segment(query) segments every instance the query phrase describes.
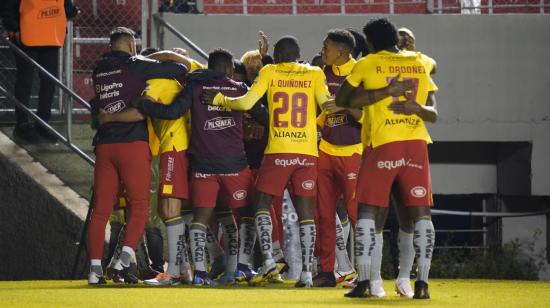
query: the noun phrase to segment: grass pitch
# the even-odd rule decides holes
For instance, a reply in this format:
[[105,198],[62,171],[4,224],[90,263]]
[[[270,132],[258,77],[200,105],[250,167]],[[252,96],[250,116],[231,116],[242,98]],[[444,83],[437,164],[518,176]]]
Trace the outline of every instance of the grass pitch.
[[430,280],[431,300],[412,300],[395,296],[393,290],[393,281],[385,281],[385,287],[388,297],[384,299],[350,299],[342,297],[346,290],[339,288],[295,289],[290,281],[279,285],[268,285],[261,287],[191,287],[187,286],[171,287],[151,287],[141,284],[136,286],[108,284],[100,287],[90,287],[85,280],[73,281],[42,281],[0,282],[0,307],[160,307],[178,306],[183,307],[233,306],[246,307],[286,307],[353,306],[366,305],[376,307],[518,307],[550,307],[550,282],[475,280],[435,280]]

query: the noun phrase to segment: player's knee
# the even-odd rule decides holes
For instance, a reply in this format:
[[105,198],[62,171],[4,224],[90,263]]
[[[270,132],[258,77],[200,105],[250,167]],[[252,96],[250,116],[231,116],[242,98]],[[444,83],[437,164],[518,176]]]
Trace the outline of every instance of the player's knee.
[[265,193],[259,192],[258,193],[258,199],[256,207],[256,211],[269,211],[270,207],[271,209],[271,205],[273,198],[273,196]]
[[361,219],[369,219],[376,220],[377,212],[377,208],[366,204],[361,203],[358,207],[358,218]]
[[420,207],[409,207],[409,215],[412,221],[415,223],[421,220],[431,220],[431,211],[429,206],[422,206]]

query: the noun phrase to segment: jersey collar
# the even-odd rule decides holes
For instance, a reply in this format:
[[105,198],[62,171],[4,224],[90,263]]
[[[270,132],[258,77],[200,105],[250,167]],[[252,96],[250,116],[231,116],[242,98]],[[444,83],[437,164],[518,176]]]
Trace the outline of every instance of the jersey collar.
[[332,71],[335,75],[340,76],[345,76],[350,74],[356,62],[355,59],[351,58],[348,61],[342,65],[338,66],[336,65],[332,65]]

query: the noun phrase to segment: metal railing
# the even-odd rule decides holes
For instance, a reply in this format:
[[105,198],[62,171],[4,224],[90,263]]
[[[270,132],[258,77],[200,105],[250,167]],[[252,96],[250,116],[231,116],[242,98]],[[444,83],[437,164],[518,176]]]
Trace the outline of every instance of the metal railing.
[[[152,15],[154,19],[156,25],[157,38],[162,38],[162,36],[159,32],[161,28],[157,25],[159,25],[165,28],[171,32],[175,36],[194,51],[204,59],[207,60],[209,55],[202,49],[174,27],[174,26],[169,23],[162,18],[161,13],[157,13]],[[163,42],[161,39],[159,46],[163,49]]]
[[207,14],[290,14],[294,15],[301,14],[402,14],[448,14],[480,14],[513,13],[550,14],[550,5],[543,0],[257,0],[253,1],[247,0],[204,0],[200,6],[198,1],[195,10],[189,11],[188,2],[176,2],[170,7],[164,8],[164,11],[179,13],[185,12],[190,13],[200,12]]
[[0,85],[0,94],[4,96],[15,105],[20,108],[37,122],[41,126],[54,135],[63,143],[69,147],[74,152],[82,158],[88,163],[93,166],[95,165],[95,161],[72,142],[72,101],[73,99],[83,105],[86,109],[90,110],[91,108],[90,104],[55,77],[23,51],[15,44],[5,37],[1,37],[1,40],[13,50],[16,54],[35,67],[47,78],[58,86],[68,97],[65,101],[66,131],[66,137],[62,135],[55,129],[39,117],[29,108],[20,102],[3,87]]

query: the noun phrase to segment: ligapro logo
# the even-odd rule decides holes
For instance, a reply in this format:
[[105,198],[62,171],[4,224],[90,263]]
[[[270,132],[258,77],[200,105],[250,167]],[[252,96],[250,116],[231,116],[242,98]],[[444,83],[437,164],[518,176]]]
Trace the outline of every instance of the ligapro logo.
[[231,117],[215,117],[217,118],[210,119],[206,121],[204,126],[204,130],[221,130],[235,126],[236,126],[236,124],[235,120]]
[[123,100],[119,100],[105,106],[105,108],[106,112],[112,114],[112,113],[116,113],[124,109],[126,106]]

